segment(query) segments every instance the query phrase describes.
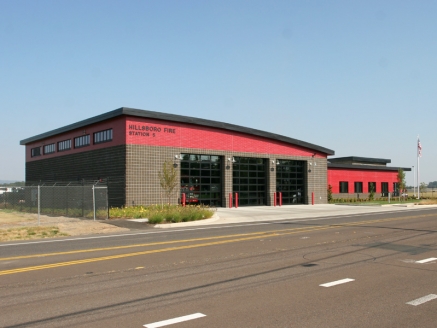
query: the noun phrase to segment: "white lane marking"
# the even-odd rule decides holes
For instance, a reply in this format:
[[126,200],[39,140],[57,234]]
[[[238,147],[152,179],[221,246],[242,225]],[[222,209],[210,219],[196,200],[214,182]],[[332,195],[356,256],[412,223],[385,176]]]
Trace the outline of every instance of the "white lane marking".
[[407,259],[405,260],[400,260],[401,262],[408,263],[416,263],[416,261],[411,259]]
[[344,279],[332,282],[321,284],[318,286],[325,287],[330,287],[341,284],[347,283],[355,280],[356,279],[346,278]]
[[431,262],[437,260],[437,258],[429,258],[427,259],[421,260],[419,261],[414,262],[416,263],[422,264],[424,263]]
[[437,298],[437,295],[435,294],[431,294],[420,298],[406,303],[407,304],[415,306],[417,306],[429,301],[430,301]]
[[191,320],[207,316],[201,313],[196,313],[194,314],[188,315],[180,317],[162,321],[144,325],[143,326],[147,328],[156,328],[165,326],[173,324]]

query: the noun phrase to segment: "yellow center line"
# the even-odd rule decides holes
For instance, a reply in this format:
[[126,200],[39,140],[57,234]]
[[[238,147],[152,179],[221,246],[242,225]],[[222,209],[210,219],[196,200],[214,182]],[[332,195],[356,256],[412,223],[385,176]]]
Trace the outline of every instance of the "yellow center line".
[[[123,249],[132,248],[152,246],[166,245],[171,244],[192,242],[218,239],[238,237],[242,236],[255,235],[262,235],[271,233],[276,231],[274,230],[273,231],[253,232],[255,233],[239,234],[229,235],[209,237],[188,239],[184,240],[180,240],[161,242],[139,244],[109,247],[80,250],[60,252],[28,255],[12,257],[0,258],[0,261],[23,259],[33,258],[37,258],[50,256],[67,255],[81,253],[104,251]],[[298,228],[288,229],[286,230],[297,230],[304,229],[307,227]],[[283,231],[285,230],[275,230],[277,231]]]
[[[0,261],[6,261],[24,259],[45,257],[52,256],[68,255],[101,251],[107,251],[141,247],[156,246],[172,244],[192,242],[200,241],[221,239],[226,238],[230,238],[253,235],[261,235],[275,232],[294,231],[298,230],[307,229],[307,227],[302,227],[300,228],[293,228],[287,229],[258,232],[242,234],[238,234],[219,236],[199,238],[161,242],[137,244],[131,245],[118,246],[97,248],[90,249],[59,252],[38,254],[10,257],[0,258]],[[360,225],[368,223],[385,222],[393,220],[397,220],[433,216],[430,214],[426,215],[418,216],[411,216],[403,218],[394,218],[375,220],[360,221],[342,224],[334,225],[339,227],[346,226]],[[315,226],[312,228],[323,227],[321,226]]]
[[213,242],[173,247],[129,253],[78,260],[28,267],[0,271],[0,275],[6,275],[10,274],[40,270],[52,268],[62,267],[80,264],[96,262],[124,258],[142,255],[153,254],[188,249],[232,243],[270,237],[275,237],[306,232],[334,229],[342,227],[346,227],[374,223],[386,222],[416,218],[426,217],[435,215],[429,214],[431,215],[411,216],[400,218],[393,218],[355,222],[343,224],[319,226],[298,228],[282,230],[277,230],[266,232],[223,236],[207,238],[190,239],[190,240],[155,243],[156,244],[168,244],[178,242],[210,240],[214,239],[236,237],[240,236],[241,238],[222,240]]

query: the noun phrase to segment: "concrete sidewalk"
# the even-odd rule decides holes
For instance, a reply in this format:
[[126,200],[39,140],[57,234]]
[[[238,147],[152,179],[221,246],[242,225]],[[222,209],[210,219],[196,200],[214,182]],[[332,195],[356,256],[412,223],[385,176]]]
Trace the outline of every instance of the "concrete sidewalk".
[[324,204],[322,205],[286,205],[279,207],[266,206],[252,207],[226,208],[218,208],[216,213],[212,218],[205,220],[186,222],[181,223],[161,224],[155,225],[156,228],[166,228],[192,226],[197,226],[215,224],[228,224],[282,220],[291,220],[333,216],[342,216],[372,213],[397,212],[402,211],[413,211],[417,209],[437,208],[437,205],[423,205],[401,204],[396,204],[380,206],[365,206],[343,205]]

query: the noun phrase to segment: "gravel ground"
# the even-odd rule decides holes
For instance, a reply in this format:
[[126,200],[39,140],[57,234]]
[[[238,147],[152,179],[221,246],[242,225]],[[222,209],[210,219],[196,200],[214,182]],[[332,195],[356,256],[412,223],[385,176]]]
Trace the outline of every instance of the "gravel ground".
[[[106,223],[103,221],[97,221],[64,217],[55,217],[40,215],[40,226],[54,226],[59,228],[60,232],[65,233],[71,236],[114,233],[129,231],[131,229],[120,227]],[[0,210],[0,229],[4,230],[14,228],[38,226],[38,215],[34,214],[15,212],[5,212],[4,210]]]

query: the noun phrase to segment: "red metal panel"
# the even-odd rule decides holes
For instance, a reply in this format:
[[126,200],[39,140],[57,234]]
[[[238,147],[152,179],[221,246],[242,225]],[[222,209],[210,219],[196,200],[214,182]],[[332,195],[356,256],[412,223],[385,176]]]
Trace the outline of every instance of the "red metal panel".
[[[28,162],[61,156],[87,151],[93,150],[125,144],[126,142],[126,134],[125,125],[126,117],[118,117],[116,118],[77,129],[48,138],[31,143],[26,145],[26,162]],[[93,133],[113,128],[113,140],[109,142],[106,142],[94,145],[93,142]],[[31,149],[40,146],[48,145],[54,143],[57,151],[55,153],[43,155],[35,157],[31,157]],[[75,149],[74,146],[74,138],[80,136],[90,134],[90,146],[83,147]],[[63,141],[71,138],[71,149],[69,150],[58,152],[57,149],[57,142]]]
[[340,181],[348,182],[349,188],[349,193],[354,193],[354,182],[363,182],[363,193],[368,193],[368,182],[376,182],[376,188],[375,192],[379,193],[383,191],[381,191],[381,182],[388,182],[389,192],[393,192],[393,183],[397,181],[397,171],[370,170],[356,169],[328,168],[328,184],[332,186],[332,193],[339,193],[339,185]]
[[[248,152],[268,154],[278,154],[302,156],[310,156],[314,154],[314,151],[305,148],[266,138],[215,128],[205,127],[191,124],[168,122],[159,120],[144,118],[128,117],[126,124],[126,144],[134,144],[160,146],[190,148],[242,152]],[[315,156],[325,158],[327,154],[319,153]]]
[[[125,144],[132,144],[203,149],[268,154],[306,156],[312,156],[315,151],[303,147],[261,137],[222,129],[205,127],[192,124],[178,123],[153,119],[123,116],[77,129],[26,145],[26,162],[71,154]],[[30,154],[31,148],[59,142],[68,139],[72,139],[72,150],[43,155],[32,158]],[[113,128],[113,138],[111,142],[94,145],[92,139],[93,133],[104,130]],[[90,133],[91,141],[91,146],[75,149],[73,145],[73,138]],[[323,153],[317,153],[315,157],[324,158],[328,156]]]

